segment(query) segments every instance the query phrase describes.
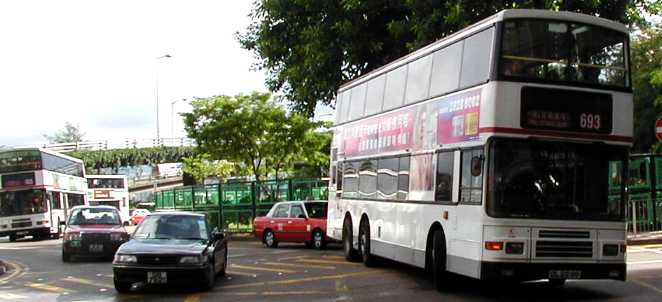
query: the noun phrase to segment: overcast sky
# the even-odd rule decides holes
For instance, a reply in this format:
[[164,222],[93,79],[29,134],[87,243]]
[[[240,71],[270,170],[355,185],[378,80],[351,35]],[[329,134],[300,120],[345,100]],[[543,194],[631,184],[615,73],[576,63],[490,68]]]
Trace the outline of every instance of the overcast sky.
[[[156,136],[156,77],[158,69],[161,137],[171,137],[171,101],[223,94],[249,93],[254,90],[265,91],[263,72],[249,71],[254,60],[251,53],[240,48],[234,36],[235,31],[243,31],[250,22],[248,15],[252,6],[252,0],[228,1],[136,1],[104,1],[2,0],[0,7],[0,145],[18,145],[44,142],[42,134],[51,134],[62,127],[67,120],[78,124],[86,134],[85,139],[152,138]],[[174,125],[174,137],[184,136],[181,121],[175,114]],[[182,102],[174,104],[175,112],[187,110],[188,106]],[[170,53],[172,58],[158,60],[154,58]]]

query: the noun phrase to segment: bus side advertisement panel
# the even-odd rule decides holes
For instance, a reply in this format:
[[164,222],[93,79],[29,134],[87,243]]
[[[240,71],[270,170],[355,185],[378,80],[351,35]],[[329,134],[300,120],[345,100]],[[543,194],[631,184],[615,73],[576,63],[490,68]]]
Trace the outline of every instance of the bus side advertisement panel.
[[477,140],[479,136],[479,128],[480,108],[481,90],[478,89],[441,99],[438,103],[437,143],[442,144],[454,143],[466,141]]

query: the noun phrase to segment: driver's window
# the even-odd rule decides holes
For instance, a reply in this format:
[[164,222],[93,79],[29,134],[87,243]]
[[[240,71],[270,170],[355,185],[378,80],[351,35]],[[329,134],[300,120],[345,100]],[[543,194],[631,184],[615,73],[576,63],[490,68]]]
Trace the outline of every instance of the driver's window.
[[461,203],[480,204],[482,199],[482,178],[483,162],[484,158],[482,149],[475,149],[471,150],[462,150],[461,161],[462,165],[461,170],[460,199]]
[[273,216],[275,218],[287,218],[288,216],[289,205],[279,205],[275,210]]
[[300,205],[295,205],[291,206],[290,214],[290,218],[300,218],[305,217],[304,211]]

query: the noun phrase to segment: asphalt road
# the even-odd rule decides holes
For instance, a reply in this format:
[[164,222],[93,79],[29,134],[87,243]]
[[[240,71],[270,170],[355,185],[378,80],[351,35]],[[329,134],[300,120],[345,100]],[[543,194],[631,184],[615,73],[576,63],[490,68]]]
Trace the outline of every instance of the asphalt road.
[[443,293],[437,292],[429,281],[424,278],[421,270],[400,264],[384,261],[375,268],[367,268],[358,263],[349,263],[344,260],[339,246],[320,251],[307,249],[300,245],[284,245],[277,249],[267,249],[255,241],[231,241],[228,275],[218,280],[212,291],[203,292],[173,287],[149,289],[125,295],[116,294],[113,286],[110,262],[88,260],[62,264],[60,240],[37,241],[25,240],[10,244],[6,238],[0,238],[0,257],[19,267],[0,278],[0,301],[218,301],[417,301],[571,301],[662,301],[662,245],[630,247],[628,251],[628,281],[570,281],[562,288],[551,287],[545,282],[533,282],[511,285],[493,284],[460,277],[454,278],[452,289]]

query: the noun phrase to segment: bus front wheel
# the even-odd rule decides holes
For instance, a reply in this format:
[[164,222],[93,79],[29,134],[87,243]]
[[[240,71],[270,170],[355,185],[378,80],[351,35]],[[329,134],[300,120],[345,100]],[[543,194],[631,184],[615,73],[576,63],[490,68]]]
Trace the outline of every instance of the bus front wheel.
[[432,267],[431,271],[433,276],[433,281],[437,290],[442,291],[447,285],[446,258],[446,251],[445,238],[441,230],[435,230],[433,236],[433,241],[431,255],[431,261]]
[[358,261],[358,255],[357,251],[353,247],[352,224],[350,217],[346,217],[343,224],[342,237],[344,255],[347,261]]

